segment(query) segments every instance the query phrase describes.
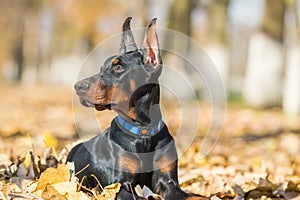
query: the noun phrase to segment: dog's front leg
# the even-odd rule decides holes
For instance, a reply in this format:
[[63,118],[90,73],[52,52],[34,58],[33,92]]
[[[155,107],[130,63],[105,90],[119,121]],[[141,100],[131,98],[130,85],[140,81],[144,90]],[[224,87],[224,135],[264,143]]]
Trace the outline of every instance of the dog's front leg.
[[167,168],[160,170],[158,170],[153,173],[153,184],[154,192],[160,195],[166,200],[175,200],[173,199],[180,200],[207,200],[208,198],[195,194],[189,194],[185,192],[181,189],[176,176],[176,178],[174,177],[176,173],[177,177],[177,161],[176,161],[168,167],[172,170],[168,171],[163,171],[169,169]]
[[155,171],[153,172],[152,183],[152,187],[155,193],[159,194],[166,200],[207,200],[207,198],[199,195],[193,194],[189,194],[183,191],[180,187],[178,180],[178,174],[177,172],[178,168],[177,153],[174,145],[172,141],[167,147],[162,150],[158,150],[154,157],[154,167]]
[[152,183],[155,194],[156,193],[160,195],[166,200],[176,199],[181,200],[188,199],[189,195],[181,190],[178,182],[177,175],[177,160],[165,166],[161,166],[164,164],[162,163],[166,163],[166,157],[162,157],[156,161],[155,162],[156,164],[161,163],[158,165],[161,165],[159,169],[154,171],[153,174]]
[[160,194],[163,198],[167,200],[176,199],[187,199],[188,195],[180,189],[177,172],[177,152],[175,147],[174,140],[169,141],[168,143],[163,140],[160,144],[159,142],[157,149],[153,158],[153,166],[154,168],[152,180],[152,187],[155,193]]

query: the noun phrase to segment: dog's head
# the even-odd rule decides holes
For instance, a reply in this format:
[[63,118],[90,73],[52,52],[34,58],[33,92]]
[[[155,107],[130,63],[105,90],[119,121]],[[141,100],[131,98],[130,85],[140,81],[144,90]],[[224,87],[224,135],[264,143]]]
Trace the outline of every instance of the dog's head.
[[161,73],[162,67],[162,60],[160,54],[159,44],[155,28],[156,18],[151,20],[146,30],[142,47],[138,49],[134,40],[134,38],[130,28],[131,17],[128,17],[123,24],[123,29],[119,54],[108,58],[104,62],[98,73],[88,78],[81,80],[75,84],[75,89],[82,105],[90,107],[94,107],[98,110],[111,109],[117,110],[121,108],[126,112],[130,114],[130,103],[135,96],[141,94],[146,87],[149,85],[158,83],[158,78]]

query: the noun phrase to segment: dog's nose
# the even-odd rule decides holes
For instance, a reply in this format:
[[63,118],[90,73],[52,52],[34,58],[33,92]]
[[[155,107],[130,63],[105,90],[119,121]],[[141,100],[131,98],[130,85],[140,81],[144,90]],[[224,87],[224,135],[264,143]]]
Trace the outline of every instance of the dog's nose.
[[77,82],[74,86],[74,88],[79,95],[82,94],[87,93],[85,92],[89,89],[90,85],[90,82],[86,80],[84,80]]

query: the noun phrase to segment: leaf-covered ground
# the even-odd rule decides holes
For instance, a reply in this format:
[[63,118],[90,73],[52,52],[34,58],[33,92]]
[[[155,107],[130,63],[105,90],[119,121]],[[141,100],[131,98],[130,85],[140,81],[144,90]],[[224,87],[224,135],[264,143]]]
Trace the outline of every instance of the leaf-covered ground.
[[[193,143],[179,159],[179,177],[182,188],[187,191],[197,193],[217,199],[300,199],[300,116],[285,116],[279,109],[253,110],[241,105],[228,105],[225,121],[221,136],[211,152],[204,158],[199,157],[204,134],[210,123],[210,108],[208,104],[200,103],[201,108],[199,129]],[[89,119],[85,119],[80,106],[72,108],[72,90],[68,88],[38,86],[40,87],[0,86],[0,138],[0,199],[54,199],[112,199],[119,188],[118,183],[107,188],[99,188],[88,192],[75,179],[69,180],[69,166],[61,165],[57,162],[64,162],[68,151],[77,141],[90,137],[89,133],[79,138],[74,124],[73,113],[77,113],[82,121],[77,127],[80,131],[85,130],[93,131],[96,127],[89,127]],[[165,120],[171,130],[176,132],[181,121],[179,115],[180,109],[171,102],[163,102],[164,110],[166,114]],[[103,129],[108,126],[113,115],[109,111],[96,114]],[[189,123],[183,122],[181,129],[190,131]],[[59,166],[56,170],[47,166]],[[183,116],[184,120],[188,120],[190,116]],[[51,176],[51,174],[59,174],[59,176]],[[179,143],[184,141],[184,135]]]

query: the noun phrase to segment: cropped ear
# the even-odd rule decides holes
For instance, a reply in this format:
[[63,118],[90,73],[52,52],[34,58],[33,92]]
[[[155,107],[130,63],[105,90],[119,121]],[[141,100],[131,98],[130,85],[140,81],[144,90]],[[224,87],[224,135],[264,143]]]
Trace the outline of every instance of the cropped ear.
[[138,50],[137,49],[137,47],[135,43],[133,35],[131,31],[130,24],[130,20],[131,22],[132,17],[127,17],[123,24],[122,29],[121,42],[119,51],[122,55],[123,54],[130,52]]
[[155,18],[151,20],[146,30],[142,48],[143,53],[144,57],[144,63],[147,64],[147,63],[151,64],[152,67],[155,68],[160,64],[162,64],[162,60],[160,54],[159,44],[157,35],[156,30],[156,22],[157,18]]

